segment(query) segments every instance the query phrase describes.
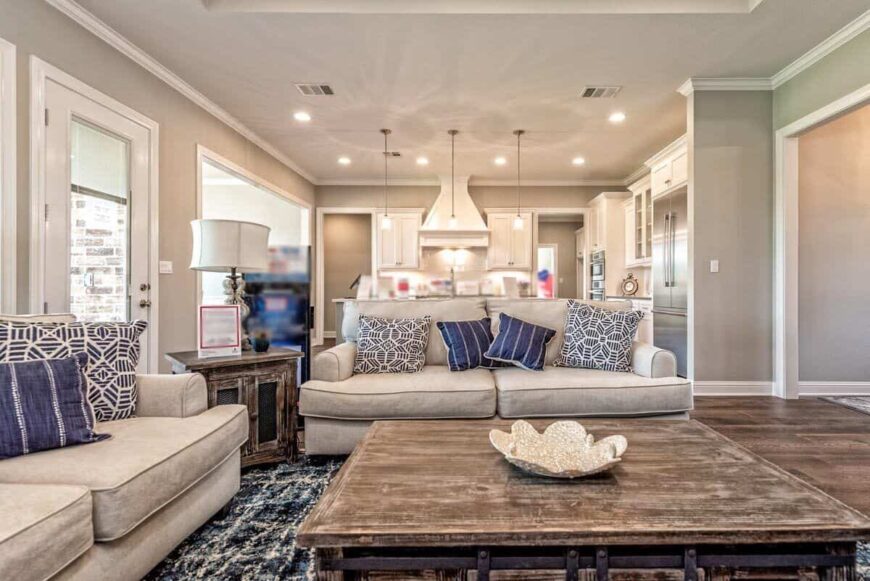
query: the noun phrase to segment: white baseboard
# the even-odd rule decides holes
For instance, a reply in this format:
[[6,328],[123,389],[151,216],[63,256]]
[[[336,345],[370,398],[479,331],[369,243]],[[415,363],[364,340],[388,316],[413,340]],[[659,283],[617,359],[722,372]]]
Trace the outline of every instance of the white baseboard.
[[773,382],[755,382],[733,381],[693,381],[694,396],[773,396]]
[[324,337],[325,338],[332,339],[336,338],[336,331],[324,331],[323,335]]
[[799,384],[799,396],[802,397],[850,395],[870,395],[870,382],[809,382],[801,381]]

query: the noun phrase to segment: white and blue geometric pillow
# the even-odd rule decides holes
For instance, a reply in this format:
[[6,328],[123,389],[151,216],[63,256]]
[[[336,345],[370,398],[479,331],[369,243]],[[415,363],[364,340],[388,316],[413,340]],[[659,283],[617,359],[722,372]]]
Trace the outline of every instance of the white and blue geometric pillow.
[[147,322],[142,321],[114,323],[30,323],[0,322],[0,362],[13,362],[65,358],[80,353],[87,353],[88,361],[85,370],[88,386],[88,399],[98,422],[130,418],[135,410],[137,394],[135,376],[140,354],[140,337],[147,327]]
[[358,374],[409,373],[419,372],[425,364],[425,352],[429,336],[431,317],[427,316],[417,319],[389,319],[360,315],[359,320],[359,333],[357,343],[357,351],[353,373]]
[[608,371],[630,372],[632,343],[643,315],[641,311],[613,311],[574,301],[569,301],[564,340],[560,355],[555,362],[555,366],[596,369]]

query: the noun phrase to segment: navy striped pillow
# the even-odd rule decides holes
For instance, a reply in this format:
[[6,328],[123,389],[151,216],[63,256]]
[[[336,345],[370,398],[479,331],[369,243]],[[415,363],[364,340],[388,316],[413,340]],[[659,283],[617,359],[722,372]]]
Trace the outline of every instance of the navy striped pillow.
[[492,369],[505,366],[502,362],[492,360],[485,355],[493,340],[490,317],[478,320],[441,322],[436,323],[448,352],[448,364],[450,371],[460,371],[478,368]]
[[44,450],[97,441],[109,437],[108,434],[94,434],[92,414],[84,392],[86,384],[84,372],[88,357],[85,352],[66,358],[0,364],[0,459],[18,456]]
[[499,318],[499,332],[489,349],[485,355],[491,359],[512,364],[528,370],[535,370],[539,371],[543,369],[546,353],[546,347],[556,334],[555,330],[540,326],[500,313]]

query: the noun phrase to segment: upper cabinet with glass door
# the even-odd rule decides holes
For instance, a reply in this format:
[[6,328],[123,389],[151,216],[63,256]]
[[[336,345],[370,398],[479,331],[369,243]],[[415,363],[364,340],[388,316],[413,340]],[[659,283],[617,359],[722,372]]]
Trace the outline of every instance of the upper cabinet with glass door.
[[626,267],[650,266],[652,258],[652,192],[651,179],[649,175],[631,185],[628,189],[632,192],[632,196],[625,204],[625,229],[626,239],[625,250],[626,254],[625,259]]

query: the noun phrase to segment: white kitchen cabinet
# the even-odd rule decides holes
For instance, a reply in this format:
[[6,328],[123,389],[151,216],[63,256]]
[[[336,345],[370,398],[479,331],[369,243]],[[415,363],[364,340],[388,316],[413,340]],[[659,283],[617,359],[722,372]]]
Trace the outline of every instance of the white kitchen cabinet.
[[420,269],[420,261],[419,230],[422,223],[422,213],[389,213],[393,226],[387,230],[380,228],[384,216],[382,212],[376,214],[375,222],[377,243],[377,270],[394,269]]
[[651,168],[651,188],[653,198],[657,196],[678,187],[685,185],[688,181],[688,152],[685,135],[646,162],[647,166]]
[[519,229],[514,229],[514,221],[516,213],[508,213],[489,213],[486,218],[490,232],[490,243],[488,249],[488,269],[528,270],[532,268],[533,250],[533,213],[525,212],[520,214],[523,219],[523,227]]
[[627,267],[650,266],[652,258],[652,195],[651,180],[649,175],[628,187],[633,196],[624,204],[625,218],[625,263]]

